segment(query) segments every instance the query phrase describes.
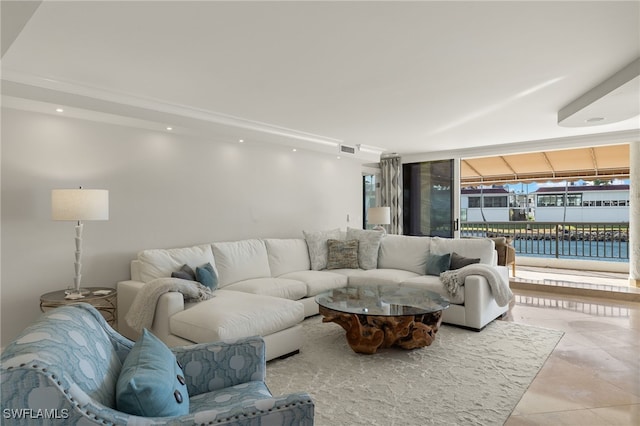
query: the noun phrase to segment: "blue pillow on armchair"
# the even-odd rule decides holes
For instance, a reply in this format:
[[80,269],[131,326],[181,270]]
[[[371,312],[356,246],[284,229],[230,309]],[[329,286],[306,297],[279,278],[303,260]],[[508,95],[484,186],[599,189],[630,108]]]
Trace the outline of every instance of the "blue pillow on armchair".
[[189,397],[183,371],[178,364],[175,356],[165,344],[150,332],[144,329],[142,335],[126,357],[116,384],[116,407],[120,411],[139,416],[150,417],[181,416],[189,413]]

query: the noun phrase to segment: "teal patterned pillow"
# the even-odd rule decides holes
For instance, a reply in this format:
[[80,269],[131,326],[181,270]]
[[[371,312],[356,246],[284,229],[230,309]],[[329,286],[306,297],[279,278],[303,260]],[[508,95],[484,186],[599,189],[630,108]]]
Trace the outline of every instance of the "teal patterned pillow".
[[431,275],[440,276],[441,273],[446,271],[449,269],[450,263],[451,253],[440,255],[430,254],[427,260],[426,274]]
[[217,289],[218,283],[218,277],[210,262],[204,265],[196,268],[196,280],[205,286],[213,290]]
[[165,344],[145,328],[141,336],[125,359],[116,386],[116,405],[118,410],[127,413],[147,417],[159,417],[184,415],[189,413],[189,397],[182,369],[178,364],[175,356]]
[[327,240],[328,248],[328,254],[327,269],[359,269],[358,256],[358,240],[349,240],[345,241],[332,239]]

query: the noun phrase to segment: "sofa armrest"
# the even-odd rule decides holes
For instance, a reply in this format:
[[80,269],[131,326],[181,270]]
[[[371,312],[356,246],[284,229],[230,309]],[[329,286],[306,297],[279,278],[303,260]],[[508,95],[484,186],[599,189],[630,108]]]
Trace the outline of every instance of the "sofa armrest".
[[132,340],[137,340],[139,333],[132,329],[126,322],[125,318],[137,294],[145,284],[144,282],[131,280],[121,281],[117,283],[117,299],[118,319],[117,328],[119,333]]
[[232,343],[223,341],[170,348],[182,366],[190,395],[196,395],[252,381],[264,381],[266,376],[266,357],[263,337],[256,336],[240,339]]
[[[178,292],[169,292],[160,296],[157,303],[151,330],[155,335],[166,343],[170,333],[169,319],[172,315],[185,309],[184,296]],[[118,332],[132,340],[137,340],[141,334],[127,324],[125,317],[139,291],[144,287],[145,283],[139,281],[130,280],[117,283],[118,295]]]
[[[465,326],[479,330],[491,321],[499,316],[508,310],[508,306],[499,307],[496,302],[488,282],[485,277],[478,275],[471,275],[466,277],[464,288],[465,294],[464,298],[465,314]],[[494,266],[505,279],[508,283],[508,268],[501,266]]]
[[506,245],[505,260],[505,265],[509,265],[514,262],[515,262],[515,256],[516,254],[514,246],[508,245],[507,247]]

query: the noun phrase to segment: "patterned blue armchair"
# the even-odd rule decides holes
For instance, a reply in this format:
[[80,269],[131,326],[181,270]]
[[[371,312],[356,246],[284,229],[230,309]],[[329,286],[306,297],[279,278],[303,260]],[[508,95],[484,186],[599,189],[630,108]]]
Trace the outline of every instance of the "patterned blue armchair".
[[115,410],[116,384],[123,363],[134,343],[115,332],[106,322],[99,312],[89,305],[81,303],[58,308],[43,314],[39,320],[29,327],[1,354],[1,384],[2,424],[127,425],[189,425],[204,424],[227,425],[313,425],[314,405],[309,395],[302,393],[273,397],[264,382],[266,369],[264,343],[261,337],[242,339],[232,344],[220,342],[194,345],[171,349],[182,366],[189,396],[189,414],[175,417],[139,417]]

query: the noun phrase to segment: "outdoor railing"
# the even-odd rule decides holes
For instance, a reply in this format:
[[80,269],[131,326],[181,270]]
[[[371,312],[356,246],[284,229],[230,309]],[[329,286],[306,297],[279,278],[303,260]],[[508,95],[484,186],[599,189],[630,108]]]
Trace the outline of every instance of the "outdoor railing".
[[628,261],[629,257],[628,231],[629,223],[534,222],[461,222],[461,237],[486,237],[507,236],[512,238],[512,242],[517,254],[522,255],[563,258],[567,257],[611,261]]

